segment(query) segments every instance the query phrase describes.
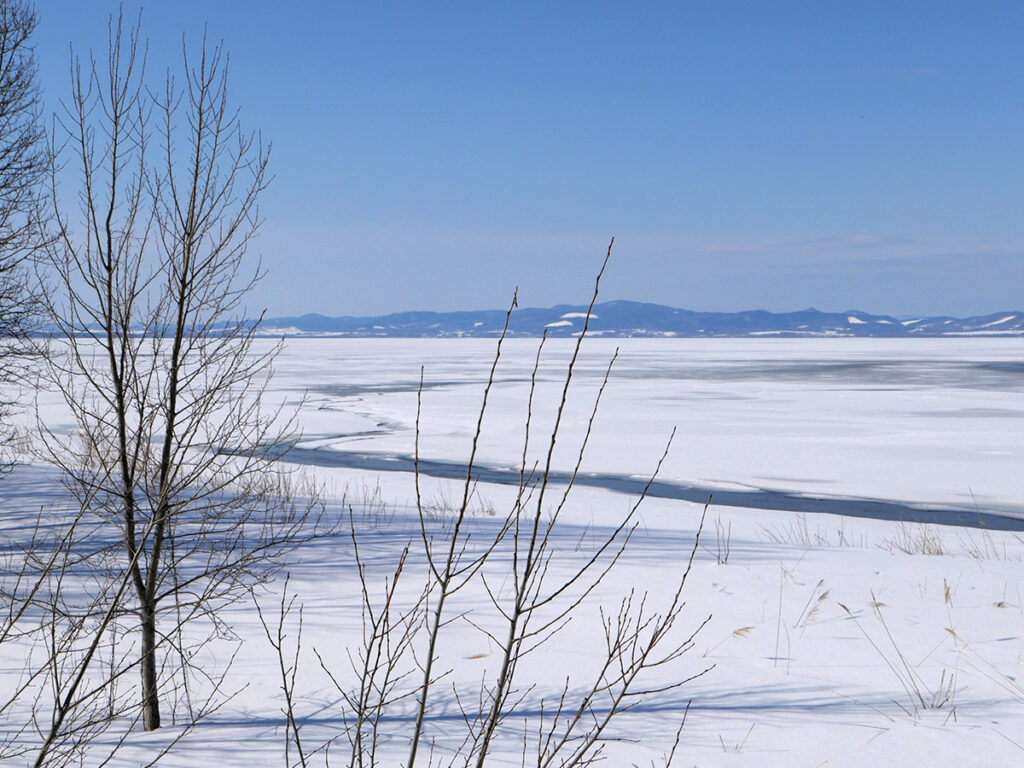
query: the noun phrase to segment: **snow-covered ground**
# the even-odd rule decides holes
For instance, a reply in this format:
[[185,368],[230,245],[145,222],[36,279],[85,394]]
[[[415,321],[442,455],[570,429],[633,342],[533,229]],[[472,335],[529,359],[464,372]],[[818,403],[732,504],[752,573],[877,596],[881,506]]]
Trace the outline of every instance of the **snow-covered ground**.
[[[626,513],[676,430],[659,478],[638,513],[641,526],[621,562],[547,648],[521,668],[520,687],[528,692],[529,730],[566,681],[579,687],[602,653],[600,608],[615,610],[629,590],[647,590],[654,605],[664,605],[683,571],[706,496],[713,496],[678,630],[684,637],[710,615],[690,651],[664,669],[651,685],[711,670],[681,688],[650,695],[614,725],[606,765],[651,765],[670,748],[687,702],[692,702],[677,752],[676,766],[1010,766],[1024,762],[1024,478],[1024,366],[1019,339],[680,340],[596,339],[585,341],[552,464],[557,482],[571,471],[608,363],[619,348],[557,540],[552,575],[568,574]],[[331,495],[355,502],[372,583],[382,583],[405,543],[412,542],[411,574],[422,572],[411,469],[421,365],[423,373],[420,449],[423,497],[437,510],[457,498],[495,345],[485,340],[293,339],[284,346],[272,387],[275,398],[298,406],[303,436],[292,459],[323,482]],[[358,583],[348,540],[343,535],[300,552],[289,585],[306,606],[297,690],[305,744],[318,744],[340,732],[344,709],[312,651],[340,671],[360,637]],[[244,689],[179,745],[163,764],[282,765],[284,733],[277,663],[251,606],[239,604],[228,616],[243,644],[225,689]],[[536,341],[506,341],[481,435],[475,525],[484,537],[515,498]],[[461,592],[442,642],[440,667],[448,670],[426,729],[440,757],[460,741],[464,726],[454,691],[471,691],[494,670],[495,644],[477,628],[496,621],[481,581]],[[573,342],[548,341],[539,368],[528,464],[542,458]],[[4,507],[27,513],[53,493],[51,472],[28,467],[0,483]],[[402,764],[411,702],[389,723],[386,766]],[[132,734],[118,764],[144,764],[145,745],[167,736]],[[492,765],[521,765],[521,741],[506,737]],[[45,418],[59,426],[60,409],[43,397]],[[489,584],[501,595],[500,556]]]

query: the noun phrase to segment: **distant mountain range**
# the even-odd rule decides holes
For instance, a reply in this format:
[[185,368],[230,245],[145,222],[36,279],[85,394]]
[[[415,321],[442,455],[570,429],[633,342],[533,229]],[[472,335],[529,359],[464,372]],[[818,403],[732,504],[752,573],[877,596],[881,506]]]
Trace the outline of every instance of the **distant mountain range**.
[[[810,309],[783,314],[760,310],[730,313],[689,311],[656,304],[627,301],[611,301],[594,305],[587,334],[620,337],[873,337],[1024,336],[1024,312],[1012,311],[966,318],[944,317],[919,317],[899,318],[853,310],[835,313]],[[494,337],[501,332],[506,314],[504,310],[447,312],[405,312],[373,317],[327,317],[319,314],[265,319],[260,330],[261,335],[369,337]],[[587,310],[586,306],[559,305],[551,308],[525,308],[512,311],[509,328],[509,336],[539,336],[546,330],[549,336],[569,337],[580,333]]]

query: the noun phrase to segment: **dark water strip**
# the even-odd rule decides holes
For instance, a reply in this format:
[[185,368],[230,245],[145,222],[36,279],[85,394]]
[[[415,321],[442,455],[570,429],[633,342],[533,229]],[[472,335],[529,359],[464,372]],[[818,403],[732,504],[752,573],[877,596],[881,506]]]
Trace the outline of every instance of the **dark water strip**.
[[[712,494],[714,506],[841,515],[882,520],[957,526],[1004,531],[1024,531],[1024,519],[1012,517],[1005,513],[982,511],[959,507],[919,506],[884,500],[843,497],[815,497],[768,489],[730,490],[656,479],[648,490],[648,496],[703,504]],[[288,462],[309,466],[345,468],[376,472],[414,472],[413,456],[295,447],[287,450],[280,458]],[[575,479],[575,484],[637,496],[643,491],[647,480],[627,475],[582,473]],[[422,475],[443,479],[462,480],[466,475],[465,463],[420,459],[419,470]],[[477,465],[472,476],[479,482],[512,485],[519,484],[519,469]],[[551,471],[549,482],[564,484],[569,482],[570,472]]]

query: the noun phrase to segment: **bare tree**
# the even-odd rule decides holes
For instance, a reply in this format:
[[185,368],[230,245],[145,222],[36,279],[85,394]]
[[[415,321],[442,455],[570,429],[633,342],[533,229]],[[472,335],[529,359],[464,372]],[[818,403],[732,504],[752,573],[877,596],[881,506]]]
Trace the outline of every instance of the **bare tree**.
[[[28,335],[38,327],[41,308],[29,267],[42,236],[40,221],[40,189],[46,167],[44,136],[40,120],[40,99],[31,37],[37,25],[37,17],[31,4],[22,0],[0,0],[0,384],[8,386],[21,380],[24,372],[24,358],[33,352]],[[6,392],[0,398],[0,416],[4,421],[17,402],[13,393]],[[0,430],[0,440],[4,446],[10,443],[12,432],[5,423]]]
[[[560,635],[623,556],[638,525],[637,514],[669,451],[672,436],[642,493],[616,526],[594,545],[578,565],[555,577],[557,562],[565,557],[555,544],[560,518],[568,503],[589,442],[602,397],[618,353],[609,362],[593,402],[569,477],[563,488],[550,501],[552,464],[580,353],[614,241],[612,240],[597,276],[591,301],[562,380],[555,416],[539,461],[530,462],[537,376],[545,340],[541,339],[531,376],[520,461],[519,486],[509,512],[490,544],[474,551],[469,538],[474,534],[465,528],[473,486],[475,455],[501,350],[499,342],[478,417],[459,509],[454,511],[455,523],[438,543],[427,532],[417,474],[417,496],[422,540],[437,594],[426,625],[427,650],[423,657],[415,728],[411,736],[406,768],[416,764],[419,743],[424,739],[430,695],[438,676],[432,670],[441,633],[452,622],[445,614],[445,601],[478,574],[503,631],[472,622],[499,650],[497,669],[465,698],[454,691],[468,729],[462,746],[447,764],[485,767],[495,738],[524,704],[535,681],[519,682],[520,662]],[[652,609],[647,593],[628,592],[611,615],[601,614],[606,644],[603,660],[591,681],[573,692],[568,679],[558,698],[534,703],[542,714],[526,727],[517,721],[514,732],[537,734],[522,750],[534,752],[537,767],[588,765],[600,758],[612,719],[648,697],[679,687],[708,670],[651,684],[651,671],[671,665],[689,650],[706,619],[691,632],[680,632],[676,625],[684,608],[683,595],[703,526],[702,516],[686,568],[681,571],[674,594],[660,611]],[[497,553],[505,555],[491,570],[494,580],[488,582],[488,568]],[[511,582],[511,589],[499,590],[494,582]]]
[[263,397],[278,345],[257,348],[257,325],[246,320],[245,298],[259,277],[259,268],[245,270],[242,259],[259,223],[257,200],[267,183],[268,150],[257,135],[243,131],[227,101],[227,61],[221,47],[202,44],[194,59],[183,46],[183,74],[179,82],[169,74],[158,97],[145,86],[144,56],[136,27],[127,30],[119,18],[111,22],[109,52],[103,63],[72,61],[73,94],[60,122],[62,144],[54,146],[53,200],[61,180],[74,173],[79,190],[80,214],[76,221],[57,203],[53,209],[58,240],[46,251],[59,288],[50,299],[50,311],[65,343],[49,357],[50,371],[77,423],[73,438],[47,433],[47,450],[86,510],[118,530],[120,556],[110,567],[111,579],[126,570],[132,583],[130,609],[137,618],[143,726],[149,731],[161,726],[160,698],[165,686],[175,686],[189,702],[190,680],[206,675],[193,659],[209,638],[223,628],[216,609],[246,594],[253,583],[268,578],[289,548],[318,529],[314,502],[294,495],[287,475],[274,461],[287,446],[292,421],[279,410],[264,408]]
[[[418,531],[378,587],[371,582],[360,543],[373,536],[352,517],[351,534],[361,597],[362,643],[347,650],[348,664],[315,649],[321,666],[339,693],[344,733],[320,747],[300,739],[295,682],[301,647],[301,619],[290,647],[285,642],[288,613],[302,613],[285,587],[275,629],[264,628],[280,662],[284,695],[286,764],[308,766],[314,753],[345,738],[349,746],[347,765],[358,768],[383,764],[382,750],[404,744],[403,766],[483,766],[498,762],[495,745],[519,744],[522,764],[546,768],[591,765],[603,758],[607,742],[621,738],[613,729],[615,719],[655,697],[671,693],[710,669],[703,664],[693,667],[682,662],[709,617],[684,625],[684,597],[708,507],[700,517],[687,559],[680,564],[673,587],[659,596],[636,588],[620,590],[611,608],[599,608],[601,629],[588,677],[565,678],[562,687],[546,691],[523,662],[569,634],[569,623],[594,609],[594,596],[613,587],[611,575],[637,533],[639,510],[668,453],[671,437],[645,488],[615,525],[566,551],[563,520],[616,357],[608,361],[565,482],[556,481],[553,465],[588,324],[586,320],[562,375],[553,424],[535,449],[538,375],[546,339],[540,341],[531,376],[522,438],[518,487],[507,512],[496,520],[476,518],[475,509],[478,448],[506,335],[499,338],[479,410],[459,498],[438,516],[423,499],[419,466],[423,382],[417,398],[415,472]],[[444,660],[445,639],[455,624],[466,624],[486,637],[495,659],[476,681],[440,683],[455,672]],[[437,738],[450,739],[452,702],[464,731],[443,748]],[[681,709],[676,741],[663,760],[668,767],[676,755],[688,705]],[[443,708],[447,732],[436,733],[434,717]],[[603,266],[595,284],[591,311],[600,287]],[[387,729],[390,722],[403,723],[399,733]],[[410,562],[418,549],[420,562]],[[292,746],[299,759],[290,760]]]

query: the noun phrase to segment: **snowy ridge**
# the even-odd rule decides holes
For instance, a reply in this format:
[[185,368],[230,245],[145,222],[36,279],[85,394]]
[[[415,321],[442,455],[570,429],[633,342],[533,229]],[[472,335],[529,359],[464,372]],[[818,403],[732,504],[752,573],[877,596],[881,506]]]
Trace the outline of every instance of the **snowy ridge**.
[[[855,337],[1024,336],[1024,312],[1004,312],[966,318],[931,317],[903,319],[853,310],[833,313],[810,309],[783,314],[759,310],[730,313],[692,311],[656,304],[627,301],[611,301],[596,305],[589,317],[588,332],[607,336],[630,337]],[[446,312],[405,312],[373,317],[328,317],[316,314],[266,320],[259,331],[263,336],[415,337],[494,337],[501,333],[506,313],[502,310]],[[578,336],[587,320],[587,306],[560,305],[549,308],[526,308],[513,311],[508,328],[510,336]]]

